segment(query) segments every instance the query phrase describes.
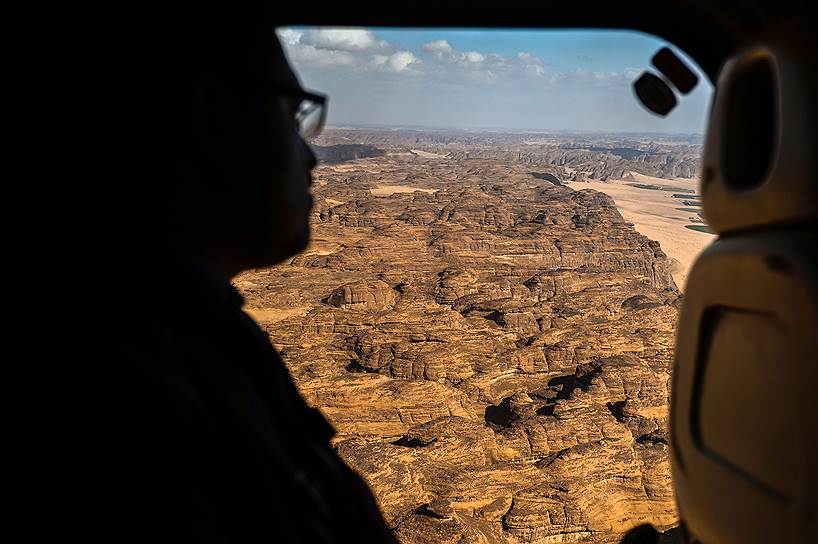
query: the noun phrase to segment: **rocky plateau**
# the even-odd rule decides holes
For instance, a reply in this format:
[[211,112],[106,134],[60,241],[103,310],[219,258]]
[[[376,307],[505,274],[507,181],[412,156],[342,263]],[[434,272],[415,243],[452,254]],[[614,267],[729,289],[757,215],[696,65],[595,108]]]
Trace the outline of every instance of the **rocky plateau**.
[[[587,152],[614,169],[605,152],[554,146],[556,164],[523,160],[512,150],[482,143],[477,149],[425,136],[424,142],[410,141],[405,148],[426,150],[422,154],[392,149],[381,132],[373,131],[351,143],[349,133],[335,133],[321,145],[359,144],[387,150],[380,155],[320,165],[315,174],[311,246],[303,253],[274,268],[245,272],[234,281],[246,299],[246,308],[269,334],[308,403],[319,408],[337,429],[333,447],[370,485],[386,519],[402,543],[487,543],[616,542],[627,529],[646,521],[667,529],[676,523],[668,453],[667,406],[675,323],[681,296],[669,272],[669,262],[661,248],[624,221],[610,196],[588,189],[576,191],[560,183],[576,156]],[[676,155],[665,163],[690,173],[697,167]],[[392,139],[418,139],[417,134],[398,133]]]

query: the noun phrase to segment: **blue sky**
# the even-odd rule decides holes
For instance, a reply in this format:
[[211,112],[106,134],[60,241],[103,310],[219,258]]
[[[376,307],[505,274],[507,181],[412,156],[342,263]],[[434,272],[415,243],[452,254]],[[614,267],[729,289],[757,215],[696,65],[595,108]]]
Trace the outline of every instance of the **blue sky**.
[[279,37],[304,86],[330,94],[329,123],[339,125],[378,125],[632,132],[703,133],[713,87],[703,76],[697,89],[687,96],[679,96],[680,104],[667,118],[660,118],[644,110],[635,100],[630,84],[650,63],[650,58],[665,42],[648,35],[632,32],[588,30],[555,30],[537,31],[497,30],[295,28],[278,30]]

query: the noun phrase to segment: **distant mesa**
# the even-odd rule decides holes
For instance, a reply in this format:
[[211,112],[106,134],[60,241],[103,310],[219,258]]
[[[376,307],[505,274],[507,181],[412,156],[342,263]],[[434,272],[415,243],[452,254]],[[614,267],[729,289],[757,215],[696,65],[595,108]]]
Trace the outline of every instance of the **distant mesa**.
[[328,164],[335,164],[357,159],[375,157],[379,157],[385,155],[385,151],[381,149],[371,146],[362,144],[338,144],[336,145],[324,146],[312,145],[313,150],[320,162]]

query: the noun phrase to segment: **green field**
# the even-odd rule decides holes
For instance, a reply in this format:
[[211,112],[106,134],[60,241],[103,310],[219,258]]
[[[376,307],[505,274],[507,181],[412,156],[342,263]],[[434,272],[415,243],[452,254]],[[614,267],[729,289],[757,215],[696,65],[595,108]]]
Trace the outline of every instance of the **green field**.
[[696,231],[711,234],[715,234],[708,226],[704,225],[685,225],[685,228]]
[[701,215],[704,211],[700,208],[696,207],[685,207],[681,208],[674,208],[679,211],[689,212],[693,212],[697,213]]

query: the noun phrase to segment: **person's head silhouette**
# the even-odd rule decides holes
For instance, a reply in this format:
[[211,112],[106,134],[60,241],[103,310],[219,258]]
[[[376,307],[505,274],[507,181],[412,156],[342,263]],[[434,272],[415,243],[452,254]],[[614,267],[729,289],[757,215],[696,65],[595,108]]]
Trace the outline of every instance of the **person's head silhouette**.
[[309,241],[308,217],[312,204],[309,188],[315,157],[299,133],[296,117],[305,97],[271,29],[269,46],[260,48],[256,62],[238,70],[231,66],[223,67],[193,84],[190,168],[184,171],[180,186],[185,189],[174,200],[183,221],[175,224],[181,241],[228,276],[248,268],[268,266],[303,250]]
[[[216,18],[203,23],[191,22],[182,30],[170,27],[166,39],[156,39],[158,65],[151,70],[151,81],[140,101],[149,111],[146,118],[135,122],[146,135],[145,150],[162,158],[139,174],[130,209],[145,205],[143,210],[136,209],[135,223],[153,225],[145,231],[134,233],[138,244],[161,245],[165,255],[203,261],[228,278],[246,269],[272,265],[303,250],[309,242],[308,219],[312,204],[309,188],[316,158],[304,139],[304,129],[315,131],[323,121],[323,97],[303,91],[288,63],[271,25],[248,24],[244,19],[234,25]],[[154,255],[153,248],[147,247],[145,255]]]

